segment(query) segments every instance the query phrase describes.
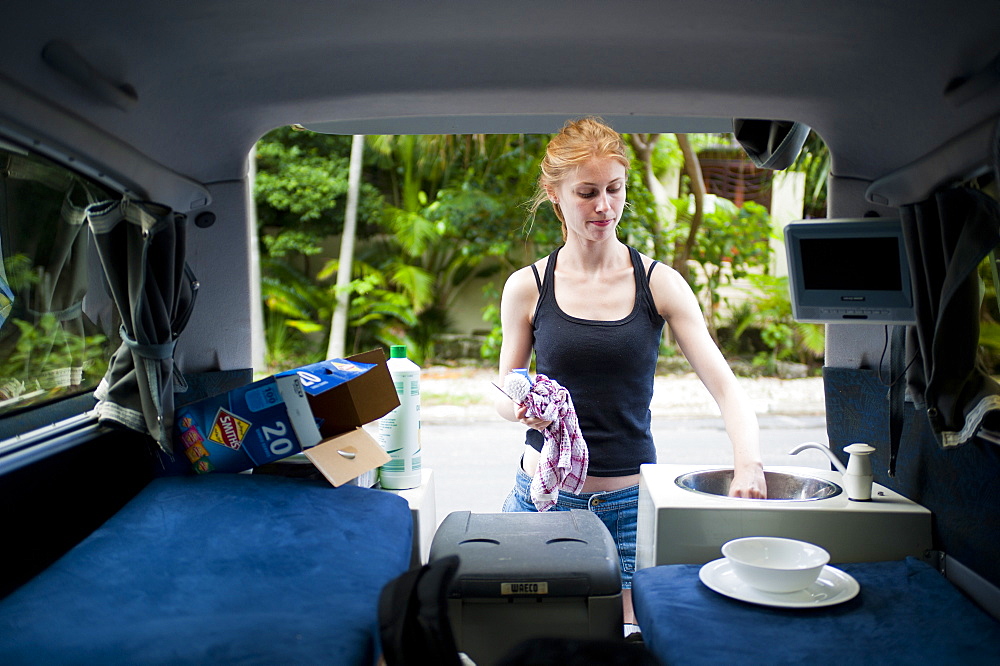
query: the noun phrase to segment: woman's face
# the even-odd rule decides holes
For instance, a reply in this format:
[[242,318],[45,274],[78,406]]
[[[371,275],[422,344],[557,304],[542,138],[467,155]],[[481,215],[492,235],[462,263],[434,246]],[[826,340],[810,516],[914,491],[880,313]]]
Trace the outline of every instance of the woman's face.
[[608,157],[594,157],[583,163],[568,175],[566,179],[548,191],[549,197],[553,202],[559,204],[565,220],[568,235],[578,235],[582,240],[601,241],[614,236],[625,204],[626,182],[626,168],[615,159]]

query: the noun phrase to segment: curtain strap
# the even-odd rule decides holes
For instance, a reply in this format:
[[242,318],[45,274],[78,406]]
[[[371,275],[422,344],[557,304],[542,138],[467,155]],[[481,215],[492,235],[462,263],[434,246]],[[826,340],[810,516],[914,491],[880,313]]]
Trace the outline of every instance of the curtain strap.
[[907,384],[905,377],[906,369],[905,351],[907,326],[893,326],[890,345],[890,361],[889,414],[890,445],[888,473],[889,477],[895,477],[896,465],[902,434],[904,418],[905,395]]
[[176,340],[172,340],[165,343],[153,344],[141,344],[131,337],[123,325],[120,329],[120,336],[127,347],[133,352],[146,359],[161,360],[172,359]]
[[61,193],[67,192],[74,182],[74,177],[62,169],[37,162],[17,155],[12,154],[7,156],[6,160],[0,161],[0,175],[13,179],[26,180],[39,183]]
[[53,315],[57,321],[61,322],[72,321],[80,318],[83,313],[83,301],[72,304],[67,308],[60,310],[38,311],[26,307],[19,312],[35,319],[39,318],[45,315]]

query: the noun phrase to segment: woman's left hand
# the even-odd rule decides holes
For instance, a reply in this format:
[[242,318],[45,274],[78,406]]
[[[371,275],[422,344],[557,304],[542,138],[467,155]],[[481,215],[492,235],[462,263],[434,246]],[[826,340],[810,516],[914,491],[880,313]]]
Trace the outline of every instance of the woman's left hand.
[[521,404],[516,407],[515,412],[515,417],[517,421],[528,427],[539,431],[543,431],[551,425],[554,421],[533,417],[528,414],[529,408],[528,404]]
[[748,467],[739,467],[734,470],[734,477],[729,490],[729,496],[746,498],[765,499],[767,496],[766,484],[762,466],[760,465],[755,465]]

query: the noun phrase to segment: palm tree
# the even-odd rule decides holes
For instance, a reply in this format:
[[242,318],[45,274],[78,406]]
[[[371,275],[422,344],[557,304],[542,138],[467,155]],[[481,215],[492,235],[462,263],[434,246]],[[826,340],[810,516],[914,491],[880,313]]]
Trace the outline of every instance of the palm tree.
[[327,358],[343,358],[344,354],[349,304],[349,287],[352,272],[356,230],[358,202],[359,197],[364,143],[364,135],[355,135],[352,141],[344,228],[342,233],[335,294],[335,304],[331,325],[331,330],[327,353]]

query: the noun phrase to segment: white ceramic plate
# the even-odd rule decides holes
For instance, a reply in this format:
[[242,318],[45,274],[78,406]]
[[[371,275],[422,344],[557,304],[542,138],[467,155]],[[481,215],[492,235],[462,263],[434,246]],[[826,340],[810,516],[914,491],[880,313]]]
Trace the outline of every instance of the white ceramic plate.
[[769,593],[754,588],[741,581],[733,571],[726,559],[722,558],[705,564],[700,570],[699,577],[706,586],[718,593],[744,602],[775,607],[796,608],[824,607],[845,602],[855,597],[861,587],[851,575],[828,565],[824,567],[816,581],[805,589],[790,593]]

